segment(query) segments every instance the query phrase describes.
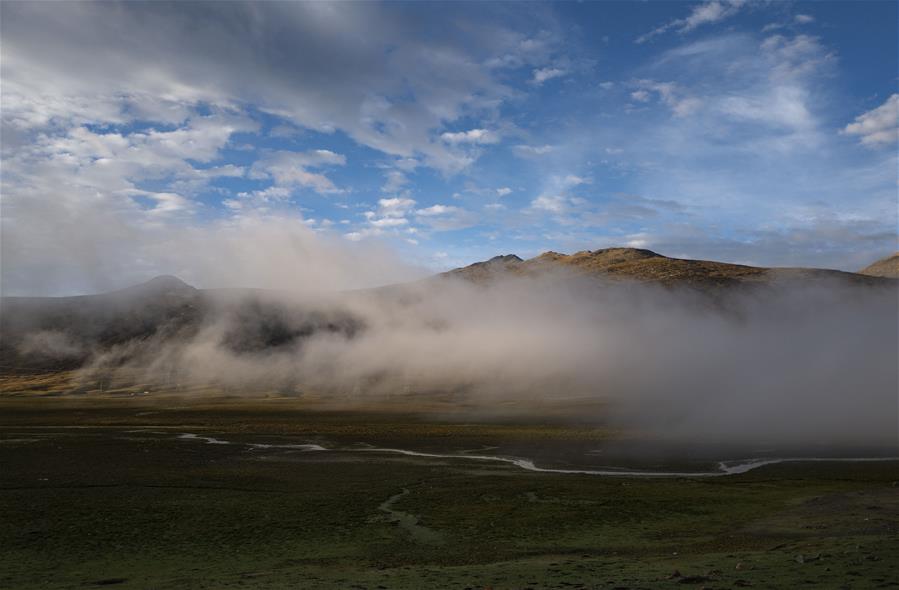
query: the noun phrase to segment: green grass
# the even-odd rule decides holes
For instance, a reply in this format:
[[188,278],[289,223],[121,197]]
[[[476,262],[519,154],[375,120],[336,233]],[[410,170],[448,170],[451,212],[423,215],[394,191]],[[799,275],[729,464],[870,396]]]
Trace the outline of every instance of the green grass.
[[[125,433],[136,424],[210,426],[210,435],[236,441],[269,440],[347,443],[377,439],[408,448],[474,448],[478,445],[520,445],[529,438],[534,451],[549,446],[556,457],[566,445],[581,450],[581,440],[604,441],[604,434],[554,425],[472,424],[454,429],[450,423],[363,413],[285,413],[254,410],[159,410],[160,414],[136,416],[146,408],[105,404],[101,407],[4,404],[0,410],[0,462],[0,588],[115,588],[673,588],[684,587],[731,588],[887,588],[896,583],[899,552],[899,467],[896,463],[772,465],[741,476],[707,479],[624,479],[525,472],[511,465],[343,452],[250,451],[240,445],[214,445],[175,439],[173,434]],[[404,489],[410,490],[389,507],[415,516],[416,525],[435,532],[442,542],[423,542],[379,507]],[[81,429],[39,427],[98,423],[108,427]]]

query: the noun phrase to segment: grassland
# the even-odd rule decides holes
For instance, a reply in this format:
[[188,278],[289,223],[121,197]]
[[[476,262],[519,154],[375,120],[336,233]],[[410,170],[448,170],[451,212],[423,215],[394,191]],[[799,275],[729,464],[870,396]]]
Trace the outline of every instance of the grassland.
[[[598,449],[612,452],[626,435],[594,426],[565,424],[555,420],[479,420],[445,415],[436,407],[405,413],[394,407],[339,409],[293,400],[193,400],[153,397],[0,397],[0,588],[370,588],[885,588],[899,586],[899,463],[794,463],[767,466],[736,477],[651,479],[534,473],[501,463],[392,455],[370,451],[369,445],[464,454],[468,451],[533,457],[541,464],[568,465]],[[316,444],[342,451],[316,452],[285,445]],[[187,432],[233,444],[179,437]]]

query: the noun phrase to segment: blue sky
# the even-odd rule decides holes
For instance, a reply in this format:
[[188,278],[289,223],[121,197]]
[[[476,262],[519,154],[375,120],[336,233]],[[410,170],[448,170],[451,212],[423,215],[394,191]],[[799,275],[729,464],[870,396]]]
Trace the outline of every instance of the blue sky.
[[550,249],[567,252],[613,246],[647,247],[667,255],[766,265],[808,265],[854,270],[897,249],[897,4],[893,2],[710,2],[476,3],[23,3],[2,3],[3,292],[8,294],[81,289],[162,272],[194,274],[181,236],[209,244],[226,228],[274,220],[355,252],[387,251],[414,267],[438,270],[512,252],[528,258]]

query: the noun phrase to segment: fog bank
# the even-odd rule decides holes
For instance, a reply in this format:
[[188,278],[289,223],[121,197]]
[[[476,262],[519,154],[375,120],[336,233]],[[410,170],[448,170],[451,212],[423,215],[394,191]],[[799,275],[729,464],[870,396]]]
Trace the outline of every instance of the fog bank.
[[232,394],[272,390],[294,395],[324,396],[354,402],[400,396],[445,396],[487,412],[513,401],[516,408],[602,401],[602,415],[577,417],[669,436],[733,441],[832,444],[893,444],[897,435],[897,316],[895,287],[860,287],[838,282],[784,283],[712,295],[689,289],[673,290],[551,273],[535,278],[506,277],[484,284],[440,278],[383,290],[317,297],[269,293],[230,293],[191,335],[169,336],[99,355],[85,374],[120,364],[141,370],[146,379],[171,388],[197,382],[227,388]]
[[[155,390],[191,391],[199,385],[237,395],[275,393],[340,400],[427,399],[430,395],[488,415],[513,406],[520,413],[554,406],[576,407],[580,400],[597,415],[576,415],[576,419],[633,428],[666,436],[766,443],[897,444],[897,356],[897,283],[864,284],[817,277],[724,288],[665,288],[649,283],[612,282],[557,270],[526,277],[502,273],[480,282],[442,276],[380,289],[351,290],[356,287],[403,281],[419,275],[385,248],[370,242],[352,244],[308,230],[301,221],[274,217],[242,220],[157,234],[151,229],[136,236],[137,250],[153,268],[168,268],[201,285],[267,288],[195,290],[176,281],[157,284],[151,289],[68,301],[29,324],[27,304],[4,318],[5,345],[23,358],[45,358],[55,363],[84,363],[79,373],[85,391],[122,374]],[[109,283],[95,252],[71,251],[73,269],[89,268]]]

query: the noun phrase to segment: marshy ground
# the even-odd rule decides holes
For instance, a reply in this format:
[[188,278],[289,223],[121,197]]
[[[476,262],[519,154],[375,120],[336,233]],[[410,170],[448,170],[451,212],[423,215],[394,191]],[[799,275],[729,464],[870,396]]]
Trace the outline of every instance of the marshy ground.
[[[899,587],[899,462],[782,463],[724,477],[641,478],[531,472],[507,463],[464,459],[466,454],[524,457],[552,467],[710,468],[712,450],[674,460],[626,433],[556,421],[451,418],[432,408],[425,412],[313,407],[294,400],[212,400],[202,403],[183,398],[18,397],[0,399],[0,588],[369,588],[880,588]],[[457,458],[409,456],[372,450],[381,447],[461,456]]]

